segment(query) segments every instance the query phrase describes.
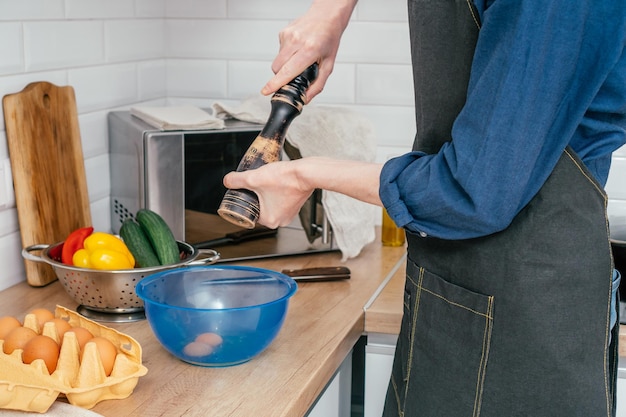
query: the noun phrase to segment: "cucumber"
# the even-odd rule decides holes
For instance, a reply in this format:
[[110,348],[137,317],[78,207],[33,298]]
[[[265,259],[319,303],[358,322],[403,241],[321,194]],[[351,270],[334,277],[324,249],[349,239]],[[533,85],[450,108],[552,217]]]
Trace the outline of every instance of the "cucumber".
[[156,213],[148,209],[140,209],[135,216],[136,220],[142,228],[151,244],[158,258],[161,265],[169,265],[180,261],[180,254],[177,242],[171,230],[162,217]]
[[159,266],[161,264],[146,234],[140,225],[133,218],[127,218],[122,224],[119,232],[126,245],[134,257],[138,267],[148,267]]

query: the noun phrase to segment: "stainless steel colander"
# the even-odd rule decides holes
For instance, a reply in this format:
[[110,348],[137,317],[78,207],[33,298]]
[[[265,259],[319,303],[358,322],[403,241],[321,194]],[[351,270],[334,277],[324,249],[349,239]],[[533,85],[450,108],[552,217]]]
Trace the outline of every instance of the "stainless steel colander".
[[[26,247],[22,251],[22,256],[26,259],[31,261],[48,263],[54,270],[56,275],[72,299],[89,310],[102,313],[129,313],[142,312],[144,308],[143,301],[135,294],[135,285],[144,277],[160,271],[192,265],[208,265],[217,262],[220,256],[215,250],[207,249],[197,249],[188,243],[177,241],[182,256],[180,262],[164,266],[107,271],[81,268],[64,264],[59,260],[63,241],[52,245],[42,244],[37,244]],[[201,254],[207,255],[207,257],[196,260]],[[33,253],[40,251],[40,256]]]

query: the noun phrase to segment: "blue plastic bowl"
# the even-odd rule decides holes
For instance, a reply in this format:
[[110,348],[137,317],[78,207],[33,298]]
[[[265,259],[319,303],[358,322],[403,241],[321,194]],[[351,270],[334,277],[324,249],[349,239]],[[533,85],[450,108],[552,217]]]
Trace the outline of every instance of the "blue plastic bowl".
[[136,285],[136,294],[143,300],[146,317],[152,330],[165,349],[178,358],[189,363],[202,366],[222,367],[236,365],[249,361],[268,347],[278,334],[286,316],[289,300],[297,290],[297,283],[291,278],[278,272],[254,267],[213,265],[172,269],[145,277]]

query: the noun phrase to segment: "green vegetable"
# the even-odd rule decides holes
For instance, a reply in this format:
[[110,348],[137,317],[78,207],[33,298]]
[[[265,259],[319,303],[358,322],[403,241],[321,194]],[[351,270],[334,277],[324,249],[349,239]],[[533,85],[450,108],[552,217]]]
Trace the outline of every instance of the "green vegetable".
[[133,255],[135,259],[137,267],[148,267],[159,266],[161,264],[146,234],[140,225],[133,218],[127,218],[123,223],[120,229],[120,235]]
[[162,217],[156,213],[148,209],[140,209],[135,216],[136,220],[142,228],[151,244],[158,258],[161,265],[169,265],[180,261],[180,252],[174,236],[171,230]]

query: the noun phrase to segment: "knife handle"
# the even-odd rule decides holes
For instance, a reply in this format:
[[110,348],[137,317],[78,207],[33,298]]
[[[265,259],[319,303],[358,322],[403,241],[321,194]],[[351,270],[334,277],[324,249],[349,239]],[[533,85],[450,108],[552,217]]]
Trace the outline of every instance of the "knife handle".
[[278,229],[273,229],[266,227],[262,226],[260,227],[256,227],[252,229],[244,229],[239,231],[226,234],[226,237],[232,239],[232,242],[236,244],[249,240],[258,239],[263,237],[267,237],[274,236],[278,233]]
[[346,267],[341,266],[339,267],[317,267],[298,269],[286,269],[282,271],[282,273],[291,277],[295,280],[318,281],[325,281],[334,280],[349,279],[351,271]]

